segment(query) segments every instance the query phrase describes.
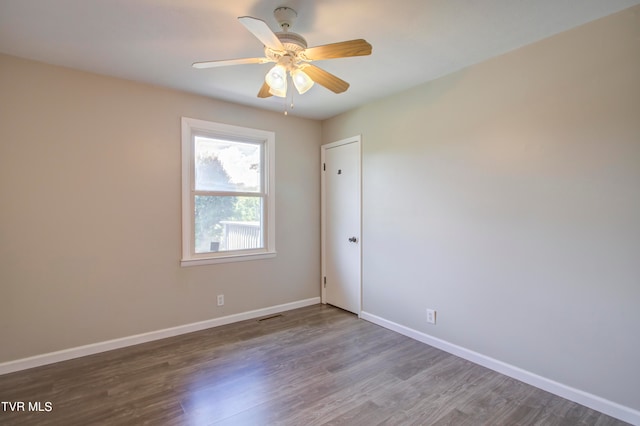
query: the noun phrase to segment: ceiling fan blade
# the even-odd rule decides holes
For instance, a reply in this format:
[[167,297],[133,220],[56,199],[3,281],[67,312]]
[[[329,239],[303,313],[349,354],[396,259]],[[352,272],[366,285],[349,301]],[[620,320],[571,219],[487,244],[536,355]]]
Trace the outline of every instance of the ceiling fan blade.
[[349,88],[349,83],[326,71],[320,68],[310,64],[308,64],[304,67],[300,69],[311,78],[315,82],[336,93],[341,93],[345,91]]
[[372,47],[368,42],[363,39],[355,39],[357,40],[352,40],[308,48],[301,54],[308,60],[319,60],[336,58],[371,55]]
[[192,64],[192,67],[200,69],[217,67],[233,65],[248,64],[265,63],[271,61],[267,58],[241,58],[243,59],[222,60],[202,62],[196,62]]
[[264,21],[259,19],[247,16],[237,18],[242,24],[257,38],[267,47],[277,51],[284,51],[285,49],[279,39]]
[[270,86],[265,82],[260,89],[258,93],[258,97],[261,98],[265,98],[270,97],[273,95],[268,91],[270,90]]

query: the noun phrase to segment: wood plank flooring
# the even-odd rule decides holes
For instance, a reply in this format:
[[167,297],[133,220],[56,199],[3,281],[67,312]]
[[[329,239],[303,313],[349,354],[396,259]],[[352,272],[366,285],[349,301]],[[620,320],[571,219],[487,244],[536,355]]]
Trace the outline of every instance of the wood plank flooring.
[[0,401],[14,401],[52,403],[52,411],[22,412],[0,411],[0,425],[306,425],[588,425],[605,426],[625,423],[357,318],[351,314],[330,306],[318,305],[286,312],[270,319],[247,321],[0,376]]

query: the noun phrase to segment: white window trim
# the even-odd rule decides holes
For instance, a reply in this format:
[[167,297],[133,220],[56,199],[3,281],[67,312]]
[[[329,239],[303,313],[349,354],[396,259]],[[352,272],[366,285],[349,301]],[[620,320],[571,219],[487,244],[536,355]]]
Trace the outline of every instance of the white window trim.
[[[230,125],[185,117],[182,117],[182,253],[181,266],[192,266],[243,261],[271,258],[276,256],[275,243],[275,132]],[[263,199],[266,206],[264,210],[263,225],[264,241],[265,247],[261,249],[237,251],[196,254],[192,252],[193,240],[193,214],[191,201],[194,175],[193,170],[193,161],[194,137],[196,135],[209,134],[213,137],[229,137],[233,139],[242,139],[264,143],[264,171],[266,197]]]

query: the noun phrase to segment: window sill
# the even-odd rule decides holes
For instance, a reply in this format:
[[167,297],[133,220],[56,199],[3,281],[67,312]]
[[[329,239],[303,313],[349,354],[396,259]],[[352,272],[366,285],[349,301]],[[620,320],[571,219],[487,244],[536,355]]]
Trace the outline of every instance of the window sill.
[[231,254],[227,256],[219,256],[208,258],[182,259],[180,263],[181,267],[186,267],[206,265],[246,261],[258,260],[276,257],[276,251],[272,252],[267,252],[248,254]]

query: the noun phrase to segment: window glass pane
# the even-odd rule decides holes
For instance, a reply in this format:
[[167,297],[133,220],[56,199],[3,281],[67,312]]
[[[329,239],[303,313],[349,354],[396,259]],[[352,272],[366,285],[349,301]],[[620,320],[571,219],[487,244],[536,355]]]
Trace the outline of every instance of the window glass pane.
[[195,253],[205,253],[221,251],[254,249],[264,247],[262,228],[262,197],[207,196],[195,195]]
[[195,136],[195,189],[207,191],[224,191],[261,192],[261,174],[262,144],[238,142]]

